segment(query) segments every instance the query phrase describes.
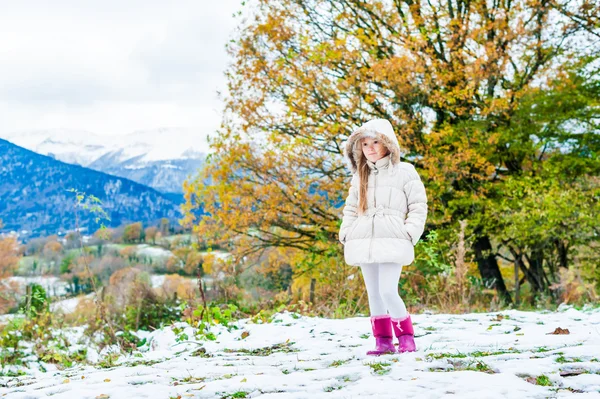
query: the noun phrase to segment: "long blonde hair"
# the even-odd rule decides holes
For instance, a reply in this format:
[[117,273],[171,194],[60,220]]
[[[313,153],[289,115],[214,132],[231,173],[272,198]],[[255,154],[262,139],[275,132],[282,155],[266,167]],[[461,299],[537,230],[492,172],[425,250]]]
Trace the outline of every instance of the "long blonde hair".
[[[362,151],[362,145],[363,139],[357,140],[355,145],[359,147],[360,153],[357,163],[357,171],[359,178],[358,203],[358,214],[361,215],[365,213],[367,209],[368,205],[367,193],[368,191],[368,182],[370,173],[370,169],[368,164],[367,159]],[[390,154],[390,150],[386,147],[386,156]]]
[[[365,213],[367,209],[367,202],[368,181],[370,172],[366,157],[362,153],[357,164],[357,171],[359,178],[358,203],[358,214],[361,215]],[[359,143],[362,141],[360,139]]]

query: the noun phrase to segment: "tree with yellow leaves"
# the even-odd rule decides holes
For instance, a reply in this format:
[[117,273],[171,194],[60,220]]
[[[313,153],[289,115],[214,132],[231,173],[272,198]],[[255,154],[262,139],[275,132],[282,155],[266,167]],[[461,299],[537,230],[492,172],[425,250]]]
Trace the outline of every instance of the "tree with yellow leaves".
[[[4,238],[0,238],[0,279],[4,279],[13,276],[18,267],[21,256],[16,238],[12,237],[6,237]],[[13,282],[5,281],[0,281],[0,312],[4,313],[12,306],[16,305],[16,295],[18,284]]]
[[[344,141],[364,120],[381,117],[393,122],[406,159],[416,165],[425,183],[431,203],[429,225],[445,233],[446,240],[458,231],[458,220],[467,220],[472,250],[484,284],[496,288],[507,303],[511,301],[498,266],[497,231],[488,227],[501,225],[480,216],[493,217],[486,207],[501,199],[505,179],[540,173],[549,161],[559,165],[562,174],[571,162],[561,163],[561,150],[569,159],[582,158],[579,177],[598,169],[592,152],[577,151],[583,145],[597,146],[597,127],[590,125],[599,112],[594,94],[579,99],[587,114],[573,112],[574,101],[564,110],[556,102],[553,110],[564,120],[571,118],[572,126],[586,126],[578,136],[567,125],[547,125],[548,117],[526,121],[529,101],[543,98],[549,90],[573,88],[573,77],[587,74],[600,53],[597,39],[600,35],[600,4],[591,0],[480,1],[360,0],[262,0],[243,23],[229,51],[234,61],[227,74],[229,90],[222,127],[210,143],[214,151],[200,176],[184,185],[186,219],[200,237],[228,248],[238,262],[274,246],[296,250],[302,259],[330,256],[339,250],[336,237],[348,174],[341,156]],[[197,216],[197,208],[202,207],[205,216]]]

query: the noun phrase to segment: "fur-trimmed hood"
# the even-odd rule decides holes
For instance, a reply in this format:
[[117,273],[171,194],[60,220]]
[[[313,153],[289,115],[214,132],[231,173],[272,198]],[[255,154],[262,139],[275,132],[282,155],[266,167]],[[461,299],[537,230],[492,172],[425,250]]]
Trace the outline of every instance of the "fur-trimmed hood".
[[393,165],[397,165],[400,161],[400,146],[391,124],[387,119],[374,119],[365,123],[352,133],[348,139],[345,149],[345,155],[351,167],[352,172],[356,174],[358,161],[362,155],[362,149],[357,144],[360,139],[367,137],[379,139],[390,152],[390,161]]

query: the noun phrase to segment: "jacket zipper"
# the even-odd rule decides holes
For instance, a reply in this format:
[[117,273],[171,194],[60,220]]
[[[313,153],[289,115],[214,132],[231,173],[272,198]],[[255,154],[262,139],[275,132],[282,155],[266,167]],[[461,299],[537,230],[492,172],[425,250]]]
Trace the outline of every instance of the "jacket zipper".
[[[375,216],[372,216],[372,231],[370,243],[369,248],[369,254],[368,259],[369,263],[373,263],[372,260],[372,246],[374,235],[374,222]],[[377,206],[376,201],[376,189],[377,183],[378,169],[375,168],[373,172],[374,174],[374,178],[373,197],[374,201],[373,202],[375,210]]]

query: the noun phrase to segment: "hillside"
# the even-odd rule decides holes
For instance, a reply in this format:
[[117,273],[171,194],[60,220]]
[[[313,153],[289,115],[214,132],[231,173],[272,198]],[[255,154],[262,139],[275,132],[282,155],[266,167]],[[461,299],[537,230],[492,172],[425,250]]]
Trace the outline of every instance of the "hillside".
[[[173,200],[174,196],[168,197],[154,189],[135,182],[79,166],[61,162],[50,157],[41,155],[0,139],[0,218],[4,223],[3,231],[25,231],[34,236],[53,234],[75,228],[74,194],[66,191],[72,188],[97,197],[101,200],[103,209],[107,212],[111,220],[104,223],[108,226],[117,226],[127,222],[136,221],[152,222],[164,217],[175,221],[180,215],[178,205]],[[79,213],[81,220],[79,225],[93,231],[100,225],[93,220],[95,216],[82,209]]]

